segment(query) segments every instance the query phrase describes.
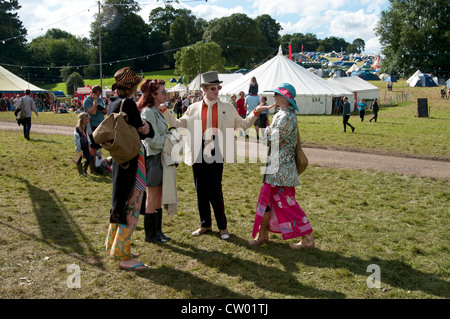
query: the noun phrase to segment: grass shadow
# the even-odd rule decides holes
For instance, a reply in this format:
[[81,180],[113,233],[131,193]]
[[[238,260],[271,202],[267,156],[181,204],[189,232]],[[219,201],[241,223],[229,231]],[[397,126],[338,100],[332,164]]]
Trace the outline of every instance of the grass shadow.
[[[28,192],[34,214],[35,214],[42,237],[40,238],[28,234],[29,237],[33,237],[55,248],[84,262],[87,260],[95,260],[95,263],[89,262],[89,264],[94,264],[103,269],[104,265],[100,262],[101,258],[94,248],[91,243],[91,239],[86,236],[71,215],[54,190],[44,190],[31,184],[27,179],[19,177],[8,176],[14,178],[25,185]],[[25,234],[22,230],[20,231]]]
[[266,246],[258,249],[270,249],[271,255],[282,263],[287,271],[296,271],[298,268],[297,264],[299,262],[312,267],[323,268],[341,268],[346,269],[356,275],[369,277],[372,273],[367,271],[367,267],[372,264],[376,264],[380,267],[381,275],[380,281],[390,286],[409,291],[419,290],[437,297],[450,298],[450,283],[429,273],[423,272],[413,268],[406,263],[398,260],[384,260],[377,257],[372,257],[367,260],[354,256],[350,257],[346,257],[334,251],[325,251],[318,248],[306,250],[301,252],[288,252],[285,250],[290,250],[286,244],[271,242]]
[[[224,297],[232,299],[251,299],[251,296],[235,292],[225,287],[217,285],[196,276],[188,272],[179,270],[166,266],[162,266],[156,269],[151,269],[147,271],[137,272],[137,276],[148,279],[157,284],[170,287],[185,294],[184,298],[204,299],[213,298],[220,298]],[[213,291],[215,295],[207,293]]]
[[[250,281],[262,289],[276,293],[298,297],[313,298],[345,298],[344,294],[334,291],[321,290],[310,286],[307,286],[298,281],[292,273],[288,271],[283,271],[278,268],[256,263],[252,261],[237,258],[232,254],[228,254],[218,251],[209,251],[198,248],[192,245],[179,242],[173,240],[163,246],[163,247],[179,254],[185,255],[198,261],[211,268],[215,268],[219,271],[230,276],[240,276],[244,280]],[[234,235],[229,239],[235,243],[243,244],[244,240]]]

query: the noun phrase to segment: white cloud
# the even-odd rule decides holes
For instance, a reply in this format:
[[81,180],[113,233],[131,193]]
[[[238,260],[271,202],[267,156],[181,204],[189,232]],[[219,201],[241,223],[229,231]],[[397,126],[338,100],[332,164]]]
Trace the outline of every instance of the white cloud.
[[[380,46],[373,30],[379,18],[379,13],[386,7],[388,0],[364,0],[357,2],[349,0],[244,0],[209,0],[208,3],[202,2],[182,2],[173,6],[188,9],[198,18],[202,18],[209,21],[215,18],[225,17],[235,13],[243,13],[253,18],[262,14],[268,14],[280,23],[283,29],[280,33],[314,33],[320,39],[330,36],[342,37],[350,42],[359,37],[365,40],[367,50],[379,51]],[[20,0],[22,8],[19,12],[19,16],[28,32],[28,40],[31,41],[34,37],[44,34],[49,28],[58,28],[82,37],[89,37],[90,27],[97,9],[97,1],[91,0],[63,1],[57,0]],[[149,13],[158,6],[163,6],[162,2],[152,3],[142,0],[142,9],[139,13],[146,22],[148,22]]]
[[38,2],[31,0],[21,0],[19,4],[23,7],[19,10],[19,17],[28,31],[28,40],[44,34],[48,29],[57,28],[71,33],[77,36],[85,37],[89,37],[90,25],[94,18],[94,14],[98,11],[95,3],[91,0],[78,0],[69,4],[65,1],[63,2],[55,0],[42,0]]

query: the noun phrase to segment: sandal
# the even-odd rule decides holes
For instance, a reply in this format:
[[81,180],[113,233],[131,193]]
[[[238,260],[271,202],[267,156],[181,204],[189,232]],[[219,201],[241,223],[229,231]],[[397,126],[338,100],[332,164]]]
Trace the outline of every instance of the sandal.
[[[120,269],[125,270],[138,270],[136,271],[142,270],[146,270],[150,268],[150,266],[145,264],[141,262],[137,262],[139,263],[135,265],[130,267],[122,266],[119,265]],[[142,268],[139,268],[140,267]]]
[[230,235],[227,229],[224,230],[221,230],[219,231],[220,237],[222,240],[228,240],[230,237]]
[[302,240],[299,243],[295,244],[290,244],[290,248],[291,248],[294,250],[298,250],[306,248],[314,248],[315,246],[313,235],[313,233],[311,233],[307,235],[301,237]]

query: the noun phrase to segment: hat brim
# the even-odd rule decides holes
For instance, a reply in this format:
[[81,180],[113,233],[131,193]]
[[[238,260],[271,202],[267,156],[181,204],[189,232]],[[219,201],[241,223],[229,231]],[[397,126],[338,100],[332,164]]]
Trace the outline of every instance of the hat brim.
[[222,81],[216,81],[212,82],[206,82],[199,84],[202,86],[206,86],[220,84],[224,82]]
[[265,92],[272,92],[282,95],[285,99],[289,101],[291,105],[293,105],[298,112],[299,110],[299,109],[297,105],[295,100],[287,97],[282,93],[280,92],[278,88],[277,89],[267,90],[262,91]]

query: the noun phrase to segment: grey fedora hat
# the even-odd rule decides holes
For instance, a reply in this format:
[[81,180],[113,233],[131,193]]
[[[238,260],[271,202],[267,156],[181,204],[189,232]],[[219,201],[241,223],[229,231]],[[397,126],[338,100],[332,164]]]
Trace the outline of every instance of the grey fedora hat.
[[219,84],[223,82],[224,81],[219,81],[218,71],[210,71],[202,74],[201,75],[201,86],[209,85],[214,84]]

